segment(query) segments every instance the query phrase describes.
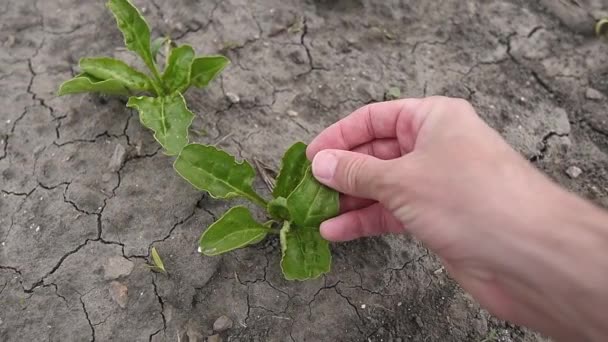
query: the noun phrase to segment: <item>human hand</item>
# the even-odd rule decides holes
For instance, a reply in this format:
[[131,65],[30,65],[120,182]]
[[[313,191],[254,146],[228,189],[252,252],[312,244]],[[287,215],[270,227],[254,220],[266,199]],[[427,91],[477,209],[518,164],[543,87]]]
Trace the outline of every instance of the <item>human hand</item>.
[[[560,272],[547,273],[555,261],[564,258],[554,252],[555,239],[549,238],[556,226],[568,222],[574,227],[584,225],[571,216],[564,216],[564,209],[593,212],[590,206],[556,186],[515,151],[479,117],[467,101],[441,97],[410,99],[373,104],[363,107],[325,130],[309,144],[307,155],[313,162],[313,173],[319,181],[341,192],[341,215],[322,224],[321,233],[327,240],[342,241],[386,233],[409,232],[440,256],[451,275],[485,307],[497,316],[550,333],[556,333],[557,320],[538,316],[546,308],[547,298],[535,297],[549,279],[560,281]],[[573,337],[572,330],[563,325],[557,333],[561,336]],[[576,229],[564,230],[564,236]],[[555,293],[557,301],[562,294]]]

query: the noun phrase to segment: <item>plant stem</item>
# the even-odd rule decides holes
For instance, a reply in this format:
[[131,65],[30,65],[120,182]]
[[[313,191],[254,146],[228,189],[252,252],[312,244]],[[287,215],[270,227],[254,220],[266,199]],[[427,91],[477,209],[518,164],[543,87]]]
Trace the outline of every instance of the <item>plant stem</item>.
[[158,96],[164,96],[165,94],[162,84],[161,77],[155,63],[153,61],[151,62],[146,64],[148,68],[151,72],[153,76],[153,86]]
[[268,203],[268,202],[258,195],[256,194],[253,196],[247,196],[247,198],[255,204],[261,207],[265,210],[267,209]]

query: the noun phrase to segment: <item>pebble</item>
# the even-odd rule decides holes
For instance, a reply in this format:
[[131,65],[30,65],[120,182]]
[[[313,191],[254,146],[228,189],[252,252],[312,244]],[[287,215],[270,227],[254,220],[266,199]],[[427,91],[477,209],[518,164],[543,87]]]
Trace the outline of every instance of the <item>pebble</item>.
[[226,97],[230,103],[235,104],[239,103],[240,101],[240,99],[238,95],[234,93],[228,92],[226,93]]
[[111,297],[121,308],[125,309],[127,304],[128,298],[128,290],[127,286],[117,281],[113,281],[110,283],[109,292]]
[[207,342],[221,342],[222,340],[222,339],[219,334],[214,335],[210,336],[207,338]]
[[299,113],[293,110],[288,110],[287,113],[288,116],[292,117],[296,117],[300,114]]
[[134,268],[134,263],[131,261],[120,256],[114,256],[109,258],[103,267],[104,269],[104,278],[107,280],[114,280],[119,278],[130,274]]
[[117,144],[114,151],[110,161],[108,167],[111,171],[116,172],[120,169],[126,158],[126,150],[121,144]]
[[600,100],[603,98],[603,94],[597,90],[593,88],[587,88],[586,92],[585,93],[585,97],[590,100]]
[[213,325],[213,330],[216,332],[222,332],[227,330],[231,328],[233,324],[233,321],[228,317],[224,315],[223,315],[216,320]]
[[582,170],[578,167],[574,166],[570,166],[565,172],[570,178],[575,179],[579,177],[582,173]]
[[421,316],[415,316],[415,321],[417,325],[421,328],[425,327],[424,326],[424,324],[421,318],[419,317]]

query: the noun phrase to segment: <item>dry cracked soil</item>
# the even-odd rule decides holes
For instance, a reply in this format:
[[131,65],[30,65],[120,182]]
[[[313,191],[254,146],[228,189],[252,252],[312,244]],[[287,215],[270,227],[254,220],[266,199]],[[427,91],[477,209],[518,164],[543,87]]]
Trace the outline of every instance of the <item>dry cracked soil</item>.
[[[541,335],[494,318],[476,304],[442,269],[439,261],[420,244],[406,236],[388,236],[332,245],[334,264],[328,275],[308,282],[285,282],[278,267],[280,250],[276,238],[220,257],[200,257],[195,243],[203,230],[231,204],[211,199],[193,188],[173,172],[171,159],[160,152],[151,134],[141,127],[136,113],[125,108],[125,98],[90,95],[56,97],[59,83],[75,74],[79,57],[107,55],[137,62],[123,47],[122,38],[102,0],[0,0],[0,341],[204,341],[213,333],[213,321],[225,314],[234,324],[218,336],[225,341],[546,341]],[[463,97],[471,101],[482,116],[536,166],[564,186],[606,207],[608,203],[608,43],[590,33],[594,20],[607,13],[605,0],[532,2],[521,0],[464,1],[350,0],[135,0],[158,36],[168,34],[180,43],[191,43],[200,54],[225,53],[233,62],[208,89],[192,91],[186,96],[196,117],[191,134],[196,142],[215,143],[242,158],[256,160],[276,171],[281,153],[296,140],[309,141],[318,131],[364,104],[383,100],[389,88],[398,88],[404,97],[443,95]],[[169,274],[153,273],[147,266],[152,246],[162,255]],[[267,191],[262,181],[257,182],[260,191]]]

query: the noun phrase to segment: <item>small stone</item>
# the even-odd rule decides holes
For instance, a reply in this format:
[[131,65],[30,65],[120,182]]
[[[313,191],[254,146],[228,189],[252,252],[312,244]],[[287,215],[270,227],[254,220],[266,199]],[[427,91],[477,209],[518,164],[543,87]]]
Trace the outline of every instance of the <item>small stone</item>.
[[575,179],[577,178],[582,174],[582,170],[578,167],[574,166],[570,166],[566,171],[566,173],[570,178]]
[[425,327],[424,326],[424,324],[421,318],[419,317],[421,316],[415,316],[415,321],[417,325],[421,328]]
[[585,95],[586,98],[590,100],[600,100],[603,98],[603,94],[597,90],[593,88],[587,88]]
[[109,293],[113,300],[122,308],[126,308],[127,303],[128,299],[128,290],[127,286],[117,281],[112,281],[110,284]]
[[111,171],[116,172],[120,169],[126,158],[126,150],[121,144],[117,144],[114,151],[109,164],[109,168]]
[[108,259],[104,266],[104,278],[107,280],[114,280],[119,278],[125,276],[129,275],[132,271],[134,267],[134,263],[131,261],[120,256],[113,256]]
[[299,113],[293,110],[288,110],[287,113],[288,116],[292,117],[296,117],[300,114]]
[[365,309],[366,307],[365,303],[364,305],[363,303],[361,306],[361,309]]
[[236,104],[240,102],[240,99],[238,95],[234,93],[228,92],[226,93],[226,97],[231,104]]
[[221,342],[222,340],[222,339],[219,334],[215,334],[215,335],[210,336],[207,338],[207,342]]
[[223,332],[231,328],[233,324],[233,321],[228,317],[224,315],[223,315],[216,320],[213,325],[213,330],[216,332]]

